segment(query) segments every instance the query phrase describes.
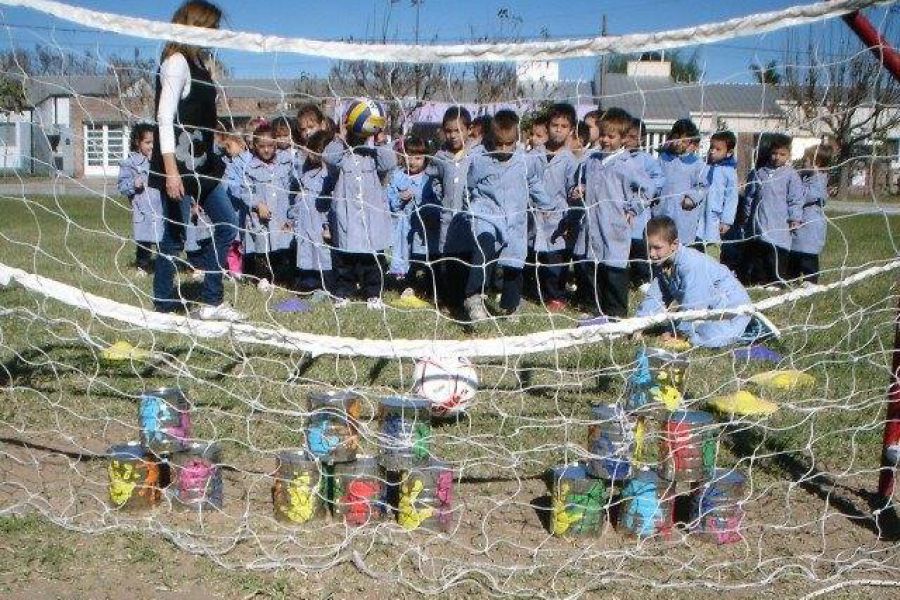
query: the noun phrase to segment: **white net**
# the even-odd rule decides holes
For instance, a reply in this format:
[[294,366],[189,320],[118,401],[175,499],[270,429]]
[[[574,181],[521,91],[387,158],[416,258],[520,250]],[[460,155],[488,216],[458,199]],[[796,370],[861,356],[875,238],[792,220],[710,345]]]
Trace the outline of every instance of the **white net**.
[[[677,31],[597,38],[452,45],[342,44],[179,27],[33,0],[1,4],[34,8],[83,25],[29,26],[12,7],[2,17],[9,44],[0,66],[4,175],[0,181],[0,524],[11,595],[28,595],[29,586],[92,598],[102,589],[213,590],[231,598],[306,592],[341,597],[408,592],[563,597],[604,590],[623,597],[668,592],[757,594],[774,584],[797,596],[866,585],[866,594],[895,595],[898,582],[896,499],[875,492],[900,457],[900,432],[886,432],[885,400],[897,354],[900,86],[842,22],[826,19],[883,2],[824,2]],[[643,121],[644,175],[667,159],[660,150],[679,119],[691,119],[700,139],[664,174],[688,187],[628,192],[621,204],[657,214],[668,200],[701,189],[708,205],[717,189],[706,159],[723,130],[734,132],[735,178],[740,197],[731,233],[675,276],[699,286],[725,262],[750,290],[744,300],[719,305],[678,295],[665,311],[642,311],[641,258],[633,256],[626,319],[592,320],[616,287],[616,266],[578,253],[574,228],[561,252],[529,252],[526,229],[521,230],[522,271],[507,260],[516,240],[499,240],[501,269],[467,293],[478,258],[452,249],[420,261],[414,247],[391,242],[347,266],[340,242],[382,218],[386,238],[409,240],[423,199],[402,200],[416,180],[415,155],[448,166],[444,112],[461,105],[474,117],[497,115],[488,153],[503,141],[503,109],[517,111],[519,140],[537,158],[552,144],[569,105],[578,122],[565,144],[577,158],[566,184],[555,183],[549,167],[540,184],[564,189],[565,200],[589,232],[593,197],[590,161],[618,108]],[[120,161],[129,157],[130,133],[153,118],[158,41],[131,57],[126,36],[81,52],[84,23],[127,36],[179,41],[235,51],[218,57],[220,145],[233,164],[242,160],[243,132],[265,120],[275,126],[249,140],[258,160],[283,116],[292,127],[295,159],[282,181],[230,170],[222,177],[241,220],[225,278],[225,300],[246,317],[235,322],[154,310],[153,273],[161,237],[143,238],[140,186],[120,186]],[[360,96],[386,115],[390,154],[402,162],[377,180],[381,210],[340,225],[341,191],[308,194],[304,157],[322,153],[322,135],[308,135],[309,105],[341,124]],[[821,218],[821,251],[771,251],[778,268],[769,280],[756,222],[766,191],[781,187],[780,201],[802,211],[807,228]],[[226,70],[251,52],[270,74],[286,53],[380,62],[334,61],[320,75],[240,77]],[[180,254],[175,297],[193,309],[206,300],[203,218],[194,222],[202,240]],[[447,211],[453,176],[460,187],[462,222],[479,221],[480,181],[464,169],[452,176],[426,168],[425,184]],[[610,52],[588,80],[554,80],[555,62]],[[791,191],[789,165],[764,180],[781,134],[788,134],[802,192]],[[259,202],[284,196],[286,226],[260,230]],[[897,39],[896,7],[875,6],[866,13],[885,40]],[[361,274],[348,295],[305,252]],[[754,71],[710,77],[715,52],[734,53]],[[521,197],[501,217],[507,223],[544,218]],[[704,325],[741,322],[725,346],[702,335]],[[489,194],[537,197],[530,179],[510,193],[489,185]],[[504,8],[496,27],[515,38],[517,17]],[[378,297],[369,297],[363,263],[371,258]],[[546,283],[547,266],[560,268],[558,296]],[[697,51],[636,56],[628,52],[689,47]],[[595,226],[604,234],[622,213],[603,215]],[[509,309],[509,287],[522,289],[521,304]],[[490,315],[476,320],[467,296]],[[831,160],[815,169],[816,149]],[[824,196],[809,192],[819,175]],[[785,216],[779,229],[794,243]]]

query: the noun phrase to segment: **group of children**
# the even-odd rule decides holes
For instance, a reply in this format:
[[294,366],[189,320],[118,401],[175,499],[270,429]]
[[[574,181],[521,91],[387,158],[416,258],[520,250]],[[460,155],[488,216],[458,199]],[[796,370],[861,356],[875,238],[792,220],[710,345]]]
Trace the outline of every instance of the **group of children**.
[[[331,121],[315,104],[300,107],[295,128],[284,118],[271,123],[257,118],[242,133],[224,127],[217,141],[228,168],[223,182],[240,218],[228,268],[265,289],[275,283],[308,292],[328,293],[338,308],[361,296],[370,308],[383,308],[382,292],[393,284],[410,307],[434,302],[475,322],[489,316],[484,300],[499,291],[499,311],[514,316],[526,291],[551,310],[558,312],[574,302],[605,319],[626,317],[630,287],[649,286],[652,265],[663,261],[650,255],[647,230],[650,219],[668,241],[704,252],[709,245],[722,244],[721,259],[743,282],[776,289],[795,277],[814,284],[825,236],[826,175],[830,154],[824,144],[808,150],[801,175],[790,164],[791,138],[773,134],[765,153],[740,194],[735,162],[735,135],[724,130],[711,135],[707,160],[698,157],[699,130],[688,118],[675,122],[656,158],[642,147],[644,123],[618,108],[591,112],[580,122],[573,106],[559,102],[532,121],[524,144],[519,116],[510,109],[473,120],[465,107],[451,106],[442,117],[440,149],[432,151],[424,139],[412,135],[388,145],[385,133],[361,134]],[[145,185],[152,129],[137,126],[132,137],[132,153],[121,166],[119,188],[133,203],[138,270],[149,269],[150,247],[161,235],[160,197]]]

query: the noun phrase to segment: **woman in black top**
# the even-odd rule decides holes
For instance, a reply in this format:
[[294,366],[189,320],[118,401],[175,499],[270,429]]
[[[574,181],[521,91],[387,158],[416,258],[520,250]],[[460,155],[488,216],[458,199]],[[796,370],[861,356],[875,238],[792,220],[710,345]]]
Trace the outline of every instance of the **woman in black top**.
[[[201,297],[204,306],[193,315],[199,319],[240,321],[242,316],[224,302],[223,273],[226,267],[227,251],[237,232],[237,217],[223,185],[224,164],[213,150],[214,133],[217,125],[216,90],[209,68],[204,64],[202,48],[171,42],[164,48],[156,81],[156,109],[158,134],[151,163],[150,185],[159,189],[165,199],[166,222],[156,263],[153,289],[156,311],[167,312],[182,309],[183,301],[175,285],[175,260],[184,249],[186,226],[189,220],[198,226],[198,240],[204,274]],[[218,29],[222,14],[217,6],[205,0],[188,0],[174,13],[172,23]]]

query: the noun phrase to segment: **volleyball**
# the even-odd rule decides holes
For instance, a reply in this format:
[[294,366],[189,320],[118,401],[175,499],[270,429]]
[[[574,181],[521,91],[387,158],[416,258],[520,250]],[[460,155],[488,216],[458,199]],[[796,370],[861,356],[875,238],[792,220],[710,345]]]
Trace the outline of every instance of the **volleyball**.
[[436,416],[452,416],[465,412],[475,395],[478,385],[478,377],[473,364],[466,357],[456,357],[452,358],[423,358],[416,361],[414,376],[414,392],[432,402],[432,413]]
[[349,131],[357,135],[371,135],[375,133],[379,130],[384,129],[386,122],[382,109],[376,102],[370,99],[361,98],[351,102],[346,112],[345,122]]

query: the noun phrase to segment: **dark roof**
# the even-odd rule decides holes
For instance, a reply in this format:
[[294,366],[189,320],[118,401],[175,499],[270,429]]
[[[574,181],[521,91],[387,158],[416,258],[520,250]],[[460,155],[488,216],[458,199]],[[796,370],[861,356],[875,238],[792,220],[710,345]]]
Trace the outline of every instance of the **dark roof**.
[[108,76],[93,76],[78,75],[74,76],[26,76],[22,77],[27,102],[29,106],[34,106],[46,98],[54,96],[103,96],[109,94],[117,88],[116,79]]
[[700,112],[715,112],[723,114],[779,115],[783,112],[777,103],[778,91],[776,87],[758,84],[697,83],[677,83],[667,77],[633,77],[617,73],[607,74],[596,81],[594,89],[599,91],[604,107],[618,106],[645,120],[673,121]]

